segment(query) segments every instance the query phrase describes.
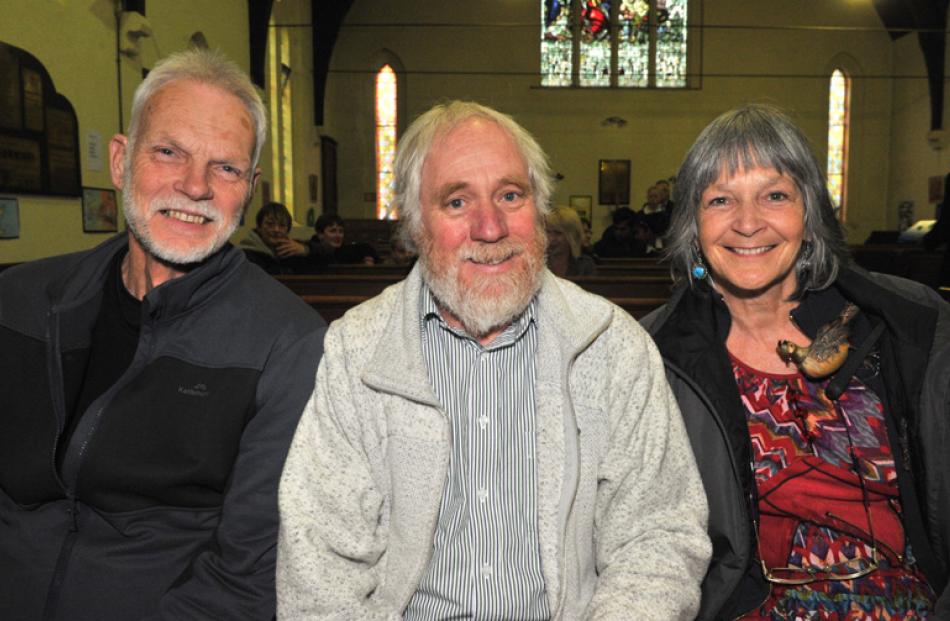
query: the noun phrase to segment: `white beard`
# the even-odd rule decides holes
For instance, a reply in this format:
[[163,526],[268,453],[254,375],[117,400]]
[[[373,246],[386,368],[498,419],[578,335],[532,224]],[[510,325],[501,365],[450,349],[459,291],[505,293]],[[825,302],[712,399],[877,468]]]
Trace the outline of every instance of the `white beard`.
[[[528,246],[509,241],[493,243],[474,242],[449,257],[434,256],[432,242],[427,237],[417,241],[420,251],[419,261],[422,275],[439,305],[459,320],[470,336],[480,338],[508,325],[523,312],[540,289],[544,267],[544,250],[547,242],[544,228],[537,227],[534,241]],[[487,275],[467,286],[459,282],[459,267],[462,261],[470,260],[486,263],[496,262],[520,254],[524,259],[523,266],[499,275]]]
[[[145,251],[162,261],[175,265],[187,265],[202,262],[223,247],[240,224],[240,211],[229,221],[225,220],[220,211],[209,201],[194,202],[184,197],[174,196],[153,201],[146,206],[138,205],[135,198],[134,178],[131,172],[131,166],[127,166],[124,177],[124,190],[122,194],[123,211],[128,228]],[[179,210],[198,213],[212,221],[204,226],[213,226],[217,228],[216,234],[202,244],[186,248],[179,248],[163,246],[153,238],[149,226],[149,216],[166,217],[157,213],[166,210]]]

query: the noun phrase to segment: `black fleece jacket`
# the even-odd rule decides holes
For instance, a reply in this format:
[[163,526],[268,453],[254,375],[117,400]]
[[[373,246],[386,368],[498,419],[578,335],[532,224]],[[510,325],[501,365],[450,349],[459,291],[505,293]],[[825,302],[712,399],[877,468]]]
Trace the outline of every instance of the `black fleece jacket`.
[[76,401],[82,378],[111,260],[128,249],[124,233],[90,251],[27,263],[0,274],[0,619],[272,619],[275,607],[274,577],[278,520],[276,496],[280,472],[300,413],[311,393],[326,324],[295,295],[246,260],[242,252],[228,245],[195,269],[152,290],[144,299],[138,345],[129,369],[83,412],[65,446],[59,447],[69,406]]
[[[851,343],[857,347],[878,322],[886,327],[874,350],[880,357],[880,375],[865,379],[884,400],[889,439],[896,463],[903,510],[902,521],[919,564],[939,598],[933,619],[950,620],[950,590],[947,585],[950,562],[950,329],[950,307],[930,288],[905,280],[845,267],[834,285],[825,291],[808,293],[792,316],[804,333],[813,338],[818,328],[836,317],[847,301],[853,302],[862,310],[854,322]],[[724,345],[731,324],[728,312],[720,297],[703,281],[693,289],[679,287],[668,304],[641,320],[657,342],[667,367],[668,378],[679,403],[706,490],[710,511],[709,532],[713,545],[713,558],[703,585],[703,597],[699,619],[732,619],[760,604],[768,595],[768,585],[754,559],[755,543],[750,511],[755,491],[749,465],[751,449],[745,416]]]

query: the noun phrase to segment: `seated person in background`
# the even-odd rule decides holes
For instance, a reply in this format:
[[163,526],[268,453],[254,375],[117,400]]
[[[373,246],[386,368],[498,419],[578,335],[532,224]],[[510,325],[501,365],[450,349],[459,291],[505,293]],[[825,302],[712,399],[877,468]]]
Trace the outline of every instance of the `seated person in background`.
[[634,231],[634,238],[644,244],[644,256],[654,256],[659,254],[663,248],[663,241],[649,225],[646,219],[638,218],[634,223],[633,227]]
[[585,217],[579,217],[582,225],[583,233],[581,247],[582,254],[593,257],[594,253],[593,249],[592,234],[592,227],[589,218]]
[[669,226],[672,209],[672,202],[669,198],[670,187],[668,181],[660,180],[647,191],[647,201],[639,212],[644,221],[658,238],[664,236]]
[[291,214],[283,203],[271,202],[263,206],[256,215],[256,227],[238,245],[245,253],[249,261],[256,264],[270,274],[291,274],[306,270],[306,258],[309,254],[309,247],[306,243],[291,239],[289,235],[292,225]]
[[634,225],[639,218],[635,212],[627,207],[618,207],[612,214],[612,225],[605,230],[602,237],[594,246],[595,255],[602,258],[625,258],[645,256],[646,252],[645,244],[634,237]]
[[592,258],[581,253],[583,231],[580,218],[574,209],[567,207],[560,206],[552,209],[545,217],[546,229],[548,241],[547,250],[547,266],[556,275],[560,277],[584,276],[595,275],[596,267]]
[[309,242],[309,253],[311,257],[311,264],[323,265],[332,264],[348,264],[361,263],[372,265],[379,263],[379,257],[376,251],[370,244],[362,243],[344,244],[344,221],[338,214],[326,213],[318,217],[314,226],[315,234]]
[[404,266],[408,269],[414,265],[417,258],[417,254],[406,246],[398,229],[395,229],[390,240],[390,255],[388,263],[393,265]]

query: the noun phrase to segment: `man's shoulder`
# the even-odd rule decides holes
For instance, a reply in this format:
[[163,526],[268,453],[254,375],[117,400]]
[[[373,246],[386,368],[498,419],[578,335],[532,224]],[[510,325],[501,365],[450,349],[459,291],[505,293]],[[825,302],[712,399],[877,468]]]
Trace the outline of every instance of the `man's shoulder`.
[[52,303],[50,288],[52,283],[66,279],[68,274],[77,268],[81,261],[92,254],[95,250],[86,250],[77,252],[38,259],[13,266],[0,273],[0,315],[6,323],[11,320],[11,313],[29,313],[33,315],[43,315],[42,310]]
[[559,292],[563,307],[559,309],[556,302],[549,307],[553,312],[554,319],[562,324],[562,330],[580,334],[591,332],[591,347],[607,347],[625,354],[625,343],[635,342],[636,350],[647,339],[645,331],[630,314],[613,302],[599,295],[589,292],[571,281],[549,274],[545,286]]
[[348,310],[342,317],[331,324],[331,329],[345,338],[352,339],[371,339],[375,338],[386,329],[387,325],[392,319],[393,313],[399,310],[403,313],[410,312],[418,313],[418,307],[401,303],[407,286],[407,278],[387,287],[379,294]]
[[323,327],[327,324],[315,309],[306,303],[302,298],[254,263],[246,260],[239,269],[239,273],[231,288],[231,296],[236,298],[236,303],[257,320],[269,324],[284,324],[289,328],[312,329]]

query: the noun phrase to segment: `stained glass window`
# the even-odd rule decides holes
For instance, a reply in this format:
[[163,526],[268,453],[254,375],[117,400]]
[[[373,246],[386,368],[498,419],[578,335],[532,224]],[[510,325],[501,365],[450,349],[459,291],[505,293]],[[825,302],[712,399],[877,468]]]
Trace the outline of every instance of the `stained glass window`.
[[687,87],[687,77],[689,0],[541,0],[542,19],[541,64],[541,86]]
[[686,87],[687,33],[687,6],[688,0],[657,0],[656,19],[656,86],[663,87]]
[[829,193],[833,202],[839,209],[839,218],[844,222],[846,190],[849,123],[850,109],[850,79],[841,69],[835,69],[831,76],[829,94],[827,180]]
[[618,86],[644,87],[648,86],[650,49],[650,4],[644,0],[634,0],[621,3],[619,16],[620,24],[620,40],[618,46]]
[[541,46],[542,86],[569,86],[571,82],[572,64],[571,65],[573,39],[570,23],[570,0],[542,0],[542,22],[543,26]]
[[586,0],[581,11],[581,35],[579,80],[581,86],[609,86],[611,77],[610,65],[611,61],[610,20],[610,0]]
[[399,216],[393,204],[394,194],[394,167],[396,144],[397,100],[397,77],[391,66],[387,64],[380,69],[376,76],[375,106],[376,110],[376,160],[377,182],[377,218],[382,219],[395,219]]

